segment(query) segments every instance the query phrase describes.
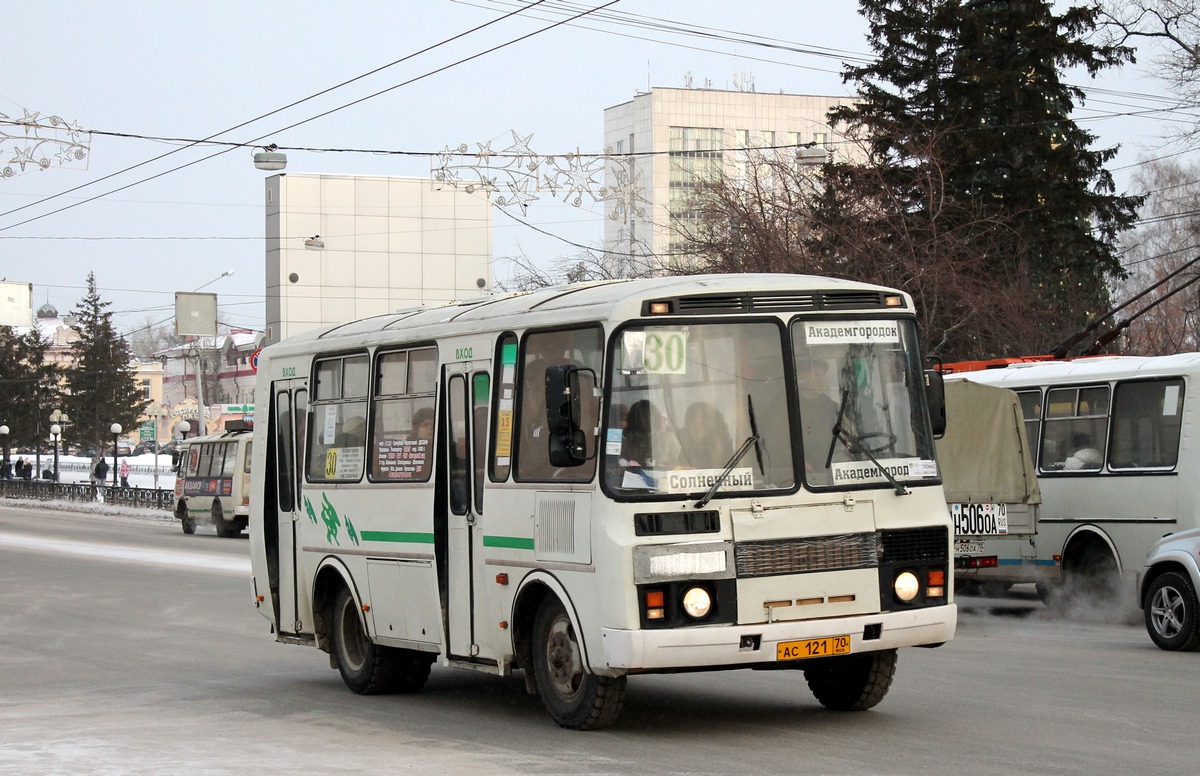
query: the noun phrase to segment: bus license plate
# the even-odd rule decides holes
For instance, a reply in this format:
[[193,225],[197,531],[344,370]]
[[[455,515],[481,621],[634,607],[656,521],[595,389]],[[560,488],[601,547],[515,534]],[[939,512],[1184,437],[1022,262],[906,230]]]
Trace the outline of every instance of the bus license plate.
[[851,640],[849,634],[831,637],[797,641],[781,642],[777,645],[777,660],[789,660],[846,654],[851,653]]

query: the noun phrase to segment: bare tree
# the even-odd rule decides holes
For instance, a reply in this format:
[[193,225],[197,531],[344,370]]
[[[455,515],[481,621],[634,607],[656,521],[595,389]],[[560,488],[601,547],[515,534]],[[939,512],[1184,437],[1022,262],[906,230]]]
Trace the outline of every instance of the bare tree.
[[496,282],[496,290],[504,292],[529,290],[568,283],[645,277],[666,274],[666,266],[655,257],[611,251],[585,249],[573,257],[562,256],[553,260],[546,266],[541,266],[526,255],[507,257],[506,261],[511,265],[509,278]]
[[[896,189],[880,178],[888,172],[872,166],[808,167],[782,157],[763,158],[748,167],[745,179],[725,178],[696,186],[691,208],[702,215],[697,221],[677,223],[676,234],[695,256],[693,267],[696,272],[789,272],[837,277],[895,286],[913,295],[925,351],[951,361],[986,353],[1023,353],[1038,337],[1039,323],[1045,320],[1045,311],[1039,311],[1026,274],[999,266],[998,252],[1011,257],[1014,236],[1004,223],[982,216],[974,203],[950,198],[932,141],[911,157],[912,185],[922,190],[909,201],[925,203],[919,208],[897,200]],[[988,246],[1007,246],[1003,251],[988,251]]]
[[1126,241],[1125,264],[1130,276],[1114,288],[1113,297],[1129,304],[1108,322],[1108,326],[1124,328],[1125,336],[1122,351],[1130,354],[1159,355],[1200,349],[1200,165],[1184,164],[1173,159],[1147,162],[1135,180],[1149,195],[1139,227]]
[[[1098,0],[1094,5],[1100,12],[1101,27],[1115,44],[1124,45],[1136,43],[1140,40],[1149,43],[1153,52],[1149,58],[1156,76],[1164,82],[1182,105],[1193,106],[1200,98],[1200,11],[1196,0]],[[1179,138],[1194,142],[1200,134],[1200,122],[1196,122],[1175,133]]]

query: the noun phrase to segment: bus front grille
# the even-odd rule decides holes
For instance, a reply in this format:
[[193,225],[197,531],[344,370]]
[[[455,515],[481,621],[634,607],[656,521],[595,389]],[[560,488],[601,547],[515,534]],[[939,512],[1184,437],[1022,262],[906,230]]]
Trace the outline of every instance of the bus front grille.
[[735,546],[735,559],[738,578],[746,578],[836,570],[870,568],[878,566],[880,549],[878,533],[856,533],[797,539],[739,542]]
[[948,530],[944,527],[925,527],[919,528],[883,531],[881,535],[882,541],[882,559],[889,564],[944,562],[948,556]]

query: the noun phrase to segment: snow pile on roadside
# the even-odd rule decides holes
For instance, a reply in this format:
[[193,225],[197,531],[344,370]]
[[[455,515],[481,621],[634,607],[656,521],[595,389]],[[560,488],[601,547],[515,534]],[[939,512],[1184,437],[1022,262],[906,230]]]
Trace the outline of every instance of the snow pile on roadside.
[[126,505],[105,503],[97,501],[89,502],[61,500],[48,500],[5,498],[1,503],[5,506],[33,510],[49,510],[92,515],[98,517],[124,519],[165,524],[175,524],[177,520],[172,513],[164,510],[136,507]]

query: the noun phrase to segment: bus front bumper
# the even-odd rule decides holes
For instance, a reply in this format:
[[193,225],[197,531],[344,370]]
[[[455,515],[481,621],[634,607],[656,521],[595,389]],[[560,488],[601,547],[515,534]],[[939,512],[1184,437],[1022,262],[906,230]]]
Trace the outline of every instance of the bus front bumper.
[[777,647],[782,643],[849,635],[852,654],[913,646],[941,644],[953,639],[957,618],[957,605],[950,605],[831,619],[655,630],[602,629],[604,662],[608,668],[622,671],[663,670],[693,667],[746,666],[778,662]]

